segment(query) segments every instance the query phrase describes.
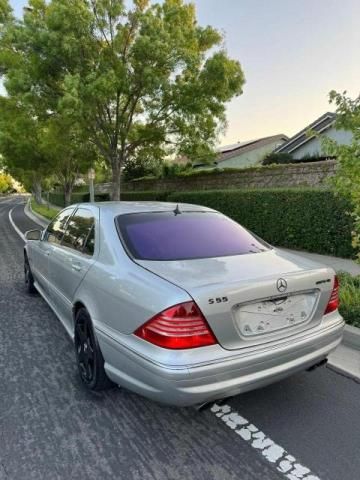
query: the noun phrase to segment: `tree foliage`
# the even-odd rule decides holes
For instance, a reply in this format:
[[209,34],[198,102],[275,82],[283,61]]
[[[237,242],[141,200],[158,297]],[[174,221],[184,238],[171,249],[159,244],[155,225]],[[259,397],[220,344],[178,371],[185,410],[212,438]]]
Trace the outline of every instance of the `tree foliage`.
[[17,103],[14,99],[0,97],[0,150],[5,164],[8,171],[28,189],[32,190],[38,201],[41,201],[41,188],[43,177],[49,170],[49,164],[48,160],[39,147],[41,140],[41,132],[39,128],[37,120],[28,115]]
[[358,256],[360,260],[360,95],[354,99],[349,98],[346,92],[340,93],[333,91],[330,94],[330,101],[336,104],[337,119],[336,124],[337,127],[351,132],[353,137],[350,145],[341,145],[328,138],[323,138],[323,142],[324,148],[329,155],[337,157],[338,164],[336,174],[332,180],[332,185],[338,193],[350,199],[353,206],[354,225],[353,240],[353,246],[359,251]]
[[25,14],[23,21],[7,22],[0,49],[0,62],[5,73],[5,84],[10,96],[16,96],[28,108],[29,114],[42,121],[54,115],[68,122],[81,132],[84,140],[92,143],[111,170],[113,183],[112,198],[119,199],[121,171],[127,163],[156,154],[163,158],[169,155],[180,154],[196,159],[208,156],[213,148],[217,134],[225,127],[225,105],[233,96],[241,94],[244,78],[240,63],[229,58],[224,50],[222,35],[211,27],[198,26],[194,6],[181,0],[165,0],[161,3],[151,3],[147,0],[134,0],[129,9],[122,0],[50,0],[30,0],[31,10]]
[[44,86],[48,81],[47,68],[52,69],[56,65],[42,65],[38,58],[44,54],[39,50],[35,52],[31,49],[41,44],[41,30],[44,26],[46,7],[43,2],[34,1],[31,5],[32,11],[27,12],[22,21],[17,21],[5,10],[1,33],[0,52],[0,64],[8,96],[0,97],[0,148],[9,170],[23,182],[35,194],[37,201],[41,202],[41,189],[51,177],[63,186],[66,202],[70,201],[72,188],[80,172],[85,172],[89,166],[93,164],[96,158],[96,152],[81,127],[63,112],[57,110],[56,106],[61,96],[61,79],[52,78],[52,84],[47,86],[49,95],[41,95],[41,88],[39,82]]

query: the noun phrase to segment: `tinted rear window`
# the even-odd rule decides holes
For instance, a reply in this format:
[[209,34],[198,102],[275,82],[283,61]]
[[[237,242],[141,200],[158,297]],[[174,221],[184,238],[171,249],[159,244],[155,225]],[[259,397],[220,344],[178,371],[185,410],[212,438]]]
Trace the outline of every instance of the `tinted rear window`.
[[184,260],[200,258],[206,258],[257,253],[268,250],[270,248],[238,224],[225,216],[214,212],[185,212],[176,215],[172,212],[162,212],[158,213],[152,213],[130,214],[118,216],[116,220],[122,240],[130,253],[135,259],[164,261],[171,260]]

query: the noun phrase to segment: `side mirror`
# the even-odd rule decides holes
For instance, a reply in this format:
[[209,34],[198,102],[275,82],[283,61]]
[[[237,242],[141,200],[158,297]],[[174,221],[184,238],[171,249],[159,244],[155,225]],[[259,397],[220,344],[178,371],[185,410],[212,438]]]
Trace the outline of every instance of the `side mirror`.
[[30,230],[25,233],[25,239],[28,241],[33,240],[37,240],[37,241],[41,239],[42,235],[42,231],[40,230],[34,229],[36,230]]

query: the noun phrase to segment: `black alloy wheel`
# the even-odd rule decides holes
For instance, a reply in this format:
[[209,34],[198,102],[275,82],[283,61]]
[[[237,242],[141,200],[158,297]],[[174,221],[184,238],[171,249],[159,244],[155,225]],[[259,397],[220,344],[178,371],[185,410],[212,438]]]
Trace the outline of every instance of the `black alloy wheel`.
[[24,260],[24,272],[25,286],[26,290],[29,294],[33,294],[37,292],[36,288],[34,285],[34,278],[32,274],[29,262],[27,255],[25,255]]
[[76,314],[75,327],[75,334],[74,338],[76,358],[80,376],[83,384],[89,389],[95,391],[106,389],[114,385],[108,378],[104,369],[104,360],[96,338],[94,332],[89,314],[85,308],[80,308]]

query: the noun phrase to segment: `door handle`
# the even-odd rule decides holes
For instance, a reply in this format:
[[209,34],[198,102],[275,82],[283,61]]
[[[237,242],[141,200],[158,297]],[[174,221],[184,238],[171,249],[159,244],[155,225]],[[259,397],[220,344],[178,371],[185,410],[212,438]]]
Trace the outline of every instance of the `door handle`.
[[80,263],[72,263],[72,265],[71,265],[73,270],[78,272],[81,271],[82,267]]

